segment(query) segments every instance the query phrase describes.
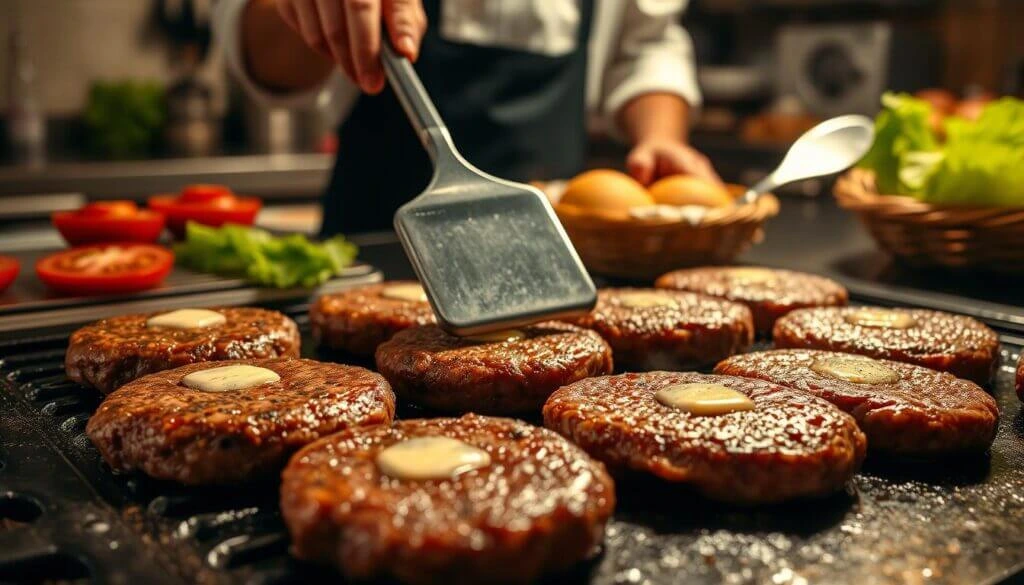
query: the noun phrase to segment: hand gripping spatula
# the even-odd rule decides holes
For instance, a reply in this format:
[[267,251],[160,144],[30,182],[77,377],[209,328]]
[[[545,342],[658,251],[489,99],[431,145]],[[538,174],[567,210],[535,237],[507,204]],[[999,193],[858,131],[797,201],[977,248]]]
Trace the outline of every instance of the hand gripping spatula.
[[397,211],[393,221],[400,240],[426,292],[441,328],[458,335],[474,335],[518,326],[546,319],[586,313],[596,304],[596,289],[545,196],[537,188],[496,178],[470,165],[457,151],[444,124],[409,61],[396,53],[387,38],[382,39],[382,62],[389,81],[434,165],[434,176],[425,191]]

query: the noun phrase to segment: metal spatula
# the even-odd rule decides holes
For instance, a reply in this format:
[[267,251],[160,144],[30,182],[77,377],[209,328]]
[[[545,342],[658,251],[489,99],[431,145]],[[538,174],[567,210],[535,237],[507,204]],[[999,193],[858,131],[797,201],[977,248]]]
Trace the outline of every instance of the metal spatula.
[[596,303],[596,289],[545,196],[537,188],[493,177],[472,166],[458,153],[444,124],[409,61],[395,52],[388,39],[382,41],[382,59],[386,76],[434,164],[434,175],[426,190],[397,211],[394,222],[397,234],[424,288],[441,327],[454,334],[471,335],[513,327],[545,319],[587,313]]

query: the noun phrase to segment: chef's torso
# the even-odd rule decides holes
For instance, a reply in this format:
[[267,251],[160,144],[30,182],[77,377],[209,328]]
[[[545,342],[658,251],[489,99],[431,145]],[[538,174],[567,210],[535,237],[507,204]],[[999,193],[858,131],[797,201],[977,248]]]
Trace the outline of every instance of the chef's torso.
[[[461,152],[473,164],[504,179],[523,180],[570,176],[581,168],[585,153],[585,88],[587,43],[594,0],[525,0],[514,2],[467,0],[426,0],[424,4],[430,25],[425,35],[416,69]],[[395,209],[424,189],[431,175],[430,162],[393,94],[387,88],[381,95],[360,97],[340,128],[338,160],[324,202],[324,234],[390,229]]]

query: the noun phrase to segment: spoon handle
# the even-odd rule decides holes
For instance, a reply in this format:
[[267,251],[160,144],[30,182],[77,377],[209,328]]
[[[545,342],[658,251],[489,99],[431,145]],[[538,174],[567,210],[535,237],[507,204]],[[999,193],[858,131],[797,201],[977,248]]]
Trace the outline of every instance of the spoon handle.
[[764,194],[772,191],[780,185],[775,181],[774,173],[767,176],[753,186],[747,189],[740,199],[743,204],[750,204],[754,203]]

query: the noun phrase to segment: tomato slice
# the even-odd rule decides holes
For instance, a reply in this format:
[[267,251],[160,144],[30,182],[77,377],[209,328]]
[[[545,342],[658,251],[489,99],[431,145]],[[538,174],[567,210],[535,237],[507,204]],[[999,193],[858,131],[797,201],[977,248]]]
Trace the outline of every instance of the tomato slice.
[[228,223],[244,225],[252,225],[262,205],[261,199],[253,197],[238,197],[226,187],[217,185],[190,185],[184,189],[180,195],[159,195],[151,197],[148,201],[148,206],[166,217],[167,227],[179,239],[184,237],[186,222],[191,221],[215,227]]
[[148,210],[140,210],[133,201],[114,200],[89,203],[79,210],[55,212],[52,216],[52,222],[67,242],[71,245],[111,242],[155,242],[165,226],[162,214]]
[[0,256],[0,292],[4,291],[13,283],[20,271],[20,264],[18,260],[12,257],[6,256]]
[[133,243],[116,243],[76,247],[44,257],[36,263],[36,273],[45,284],[57,292],[79,295],[95,295],[137,292],[158,286],[173,268],[174,254],[167,249],[156,245]]
[[229,198],[234,198],[233,192],[227,187],[222,185],[208,184],[195,184],[186,186],[181,192],[180,199],[182,202],[193,203],[207,203],[215,200]]

